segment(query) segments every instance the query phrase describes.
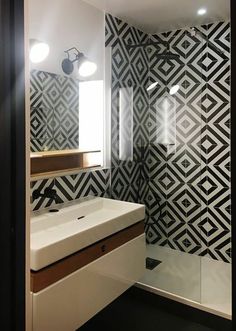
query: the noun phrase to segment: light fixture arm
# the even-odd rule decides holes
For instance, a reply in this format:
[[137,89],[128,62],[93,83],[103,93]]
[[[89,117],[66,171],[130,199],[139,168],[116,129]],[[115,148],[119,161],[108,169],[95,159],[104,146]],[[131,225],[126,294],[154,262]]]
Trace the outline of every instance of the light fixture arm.
[[[64,51],[67,55],[68,59],[73,63],[77,61],[82,57],[85,55],[76,48],[77,47],[73,47],[69,49]],[[75,58],[73,60],[69,58],[71,57],[70,54],[72,50],[76,51],[74,53]]]
[[65,52],[67,56],[66,57],[62,62],[61,67],[62,65],[62,69],[65,74],[69,75],[73,72],[74,68],[74,62],[78,62],[78,67],[81,71],[83,67],[86,68],[85,72],[80,73],[81,77],[86,77],[91,75],[95,72],[97,68],[96,64],[88,60],[83,53],[79,51],[75,46],[64,51]]

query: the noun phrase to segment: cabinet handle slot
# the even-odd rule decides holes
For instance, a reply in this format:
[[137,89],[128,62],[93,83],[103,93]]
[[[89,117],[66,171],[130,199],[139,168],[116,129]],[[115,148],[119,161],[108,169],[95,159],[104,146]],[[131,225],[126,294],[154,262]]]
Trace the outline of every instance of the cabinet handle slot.
[[101,247],[101,251],[104,252],[105,252],[106,248],[106,245],[102,245]]

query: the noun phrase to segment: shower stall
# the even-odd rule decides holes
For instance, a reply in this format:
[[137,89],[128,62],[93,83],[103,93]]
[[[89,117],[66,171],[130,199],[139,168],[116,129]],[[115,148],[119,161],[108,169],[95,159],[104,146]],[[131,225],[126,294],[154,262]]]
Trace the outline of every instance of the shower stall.
[[150,35],[143,32],[108,14],[106,14],[106,47],[110,49],[111,59],[111,198],[142,203],[146,206],[145,226],[147,247],[146,273],[137,285],[144,289],[228,318],[231,316],[231,278],[231,231],[230,198],[230,22],[220,22]]

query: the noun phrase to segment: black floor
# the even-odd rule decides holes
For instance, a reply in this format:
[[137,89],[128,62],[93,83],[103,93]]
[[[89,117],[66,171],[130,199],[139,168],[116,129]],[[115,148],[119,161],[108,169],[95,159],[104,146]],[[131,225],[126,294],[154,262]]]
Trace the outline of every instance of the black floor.
[[207,314],[184,305],[176,303],[158,296],[136,288],[132,288],[126,292],[84,325],[77,330],[82,331],[97,331],[101,330],[106,331],[181,331],[211,331],[215,330],[220,331],[227,331],[232,330],[231,322],[213,315]]

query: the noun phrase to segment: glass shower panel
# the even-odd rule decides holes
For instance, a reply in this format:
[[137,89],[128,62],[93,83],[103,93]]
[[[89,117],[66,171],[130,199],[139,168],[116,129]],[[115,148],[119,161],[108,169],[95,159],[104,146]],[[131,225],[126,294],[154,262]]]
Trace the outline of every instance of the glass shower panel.
[[119,89],[119,159],[122,161],[133,161],[133,87],[125,87]]
[[156,123],[158,124],[156,130],[156,143],[162,145],[166,146],[168,150],[170,145],[171,146],[175,146],[176,138],[176,102],[174,97],[173,97],[168,93],[166,93],[166,95],[162,97],[157,101],[156,106]]
[[[174,298],[179,297],[217,309],[216,304],[227,298],[225,307],[230,305],[230,237],[230,171],[229,122],[230,110],[229,27],[225,22],[166,32],[148,36],[118,20],[111,20],[116,27],[115,34],[108,34],[108,44],[111,48],[111,197],[117,199],[145,204],[146,210],[145,224],[147,257],[145,274],[138,285],[146,290]],[[220,291],[216,288],[216,281],[225,277],[226,281]],[[222,48],[223,53],[215,51],[217,47]],[[210,305],[215,301],[216,306]],[[110,23],[107,27],[109,33]]]
[[[158,44],[148,47],[149,59],[149,85],[157,82],[156,86],[149,90],[150,141],[149,148],[149,154],[150,194],[155,194],[157,208],[149,211],[149,222],[147,228],[147,256],[160,262],[154,269],[147,269],[141,283],[152,288],[195,301],[201,302],[201,256],[202,246],[200,225],[201,221],[201,200],[199,183],[201,179],[201,132],[202,128],[201,117],[201,95],[203,87],[201,61],[203,54],[204,46],[201,40],[192,36],[185,29],[153,36],[151,40]],[[164,56],[168,48],[169,56]]]
[[201,146],[202,176],[200,185],[202,201],[202,218],[201,223],[202,243],[201,276],[201,303],[208,308],[221,313],[224,317],[231,318],[231,231],[231,216],[230,211],[231,207],[230,170],[230,83],[231,72],[230,67],[230,21],[216,22],[199,27],[193,33],[203,39],[205,45],[205,49],[202,64],[202,76],[205,84],[202,93],[202,142]]

